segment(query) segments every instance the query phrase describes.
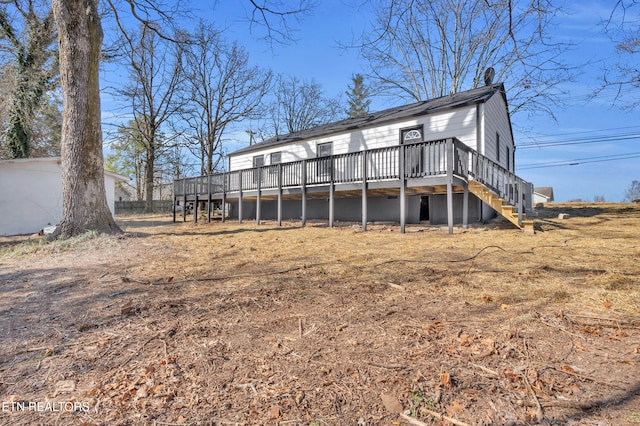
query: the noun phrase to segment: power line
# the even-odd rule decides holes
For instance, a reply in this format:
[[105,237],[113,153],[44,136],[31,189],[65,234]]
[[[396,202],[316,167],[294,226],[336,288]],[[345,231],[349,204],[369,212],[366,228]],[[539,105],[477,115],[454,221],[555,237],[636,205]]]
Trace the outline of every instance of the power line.
[[527,170],[531,169],[544,168],[568,166],[572,166],[592,163],[614,161],[625,160],[635,158],[640,158],[640,152],[632,152],[630,153],[618,154],[606,156],[592,157],[567,160],[561,160],[549,162],[538,165],[528,165],[518,167],[518,170]]
[[585,138],[575,138],[543,142],[533,142],[526,144],[517,146],[518,149],[522,150],[527,149],[551,147],[555,146],[576,145],[599,143],[633,140],[640,140],[640,133],[627,133],[623,134],[606,136],[597,136]]
[[552,134],[539,134],[537,137],[538,139],[543,138],[554,138],[558,136],[576,135],[588,133],[589,134],[606,132],[609,133],[615,131],[634,129],[640,130],[640,125],[636,125],[632,126],[628,126],[611,128],[599,129],[593,129],[577,131],[569,132],[565,132]]

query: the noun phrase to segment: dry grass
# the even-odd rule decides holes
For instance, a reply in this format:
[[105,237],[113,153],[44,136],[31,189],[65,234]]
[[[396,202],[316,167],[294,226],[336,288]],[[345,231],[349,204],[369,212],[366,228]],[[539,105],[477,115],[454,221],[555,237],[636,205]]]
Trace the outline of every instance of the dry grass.
[[[85,400],[92,407],[88,413],[1,413],[14,424],[52,423],[127,424],[389,424],[399,419],[382,404],[381,395],[395,400],[413,416],[428,424],[438,424],[427,410],[436,411],[470,424],[530,424],[538,421],[581,424],[630,424],[640,421],[638,366],[640,359],[640,207],[632,204],[552,204],[539,211],[539,233],[529,237],[500,223],[488,228],[475,227],[449,236],[441,228],[417,227],[402,235],[396,226],[373,225],[365,234],[351,224],[331,229],[320,223],[301,228],[299,224],[173,223],[165,216],[120,218],[130,234],[124,237],[91,236],[60,249],[41,243],[0,244],[2,333],[0,359],[3,401]],[[63,381],[73,381],[74,391],[60,390]],[[557,219],[559,212],[571,214],[568,220]]]

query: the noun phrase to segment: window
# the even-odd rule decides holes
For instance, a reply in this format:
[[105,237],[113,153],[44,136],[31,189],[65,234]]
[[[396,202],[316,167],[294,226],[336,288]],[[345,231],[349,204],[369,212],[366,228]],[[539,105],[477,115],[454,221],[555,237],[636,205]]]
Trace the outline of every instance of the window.
[[254,156],[253,159],[253,167],[257,169],[253,171],[253,182],[256,183],[260,180],[261,172],[262,171],[256,168],[264,166],[264,156],[260,155],[261,156]]
[[496,161],[499,165],[500,161],[500,137],[499,133],[496,133]]
[[401,130],[402,144],[408,143],[419,142],[423,140],[423,126],[413,128],[405,129]]
[[317,157],[322,157],[331,156],[332,154],[332,142],[327,143],[317,144]]
[[[317,172],[318,176],[325,176],[330,174],[332,170],[332,160],[333,159],[329,158],[318,160],[317,167]],[[317,144],[317,158],[327,157],[331,157],[332,153],[332,142],[327,143]]]
[[510,162],[511,156],[509,147],[506,147],[506,168],[507,170],[511,170],[511,166]]
[[269,173],[271,174],[275,174],[278,172],[278,168],[274,166],[280,163],[281,163],[281,152],[275,152],[270,154],[270,165],[274,167],[269,167]]
[[281,163],[281,152],[275,152],[270,154],[270,164],[272,164],[272,165]]

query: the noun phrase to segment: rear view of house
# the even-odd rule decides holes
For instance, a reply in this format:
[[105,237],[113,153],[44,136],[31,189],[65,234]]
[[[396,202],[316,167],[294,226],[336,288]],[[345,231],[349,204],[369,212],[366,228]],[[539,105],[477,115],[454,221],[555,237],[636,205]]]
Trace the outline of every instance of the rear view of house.
[[230,205],[229,216],[240,219],[266,219],[327,220],[331,226],[335,220],[361,221],[365,229],[368,221],[399,221],[403,230],[406,223],[452,224],[487,220],[498,212],[518,226],[533,229],[531,223],[523,218],[525,208],[531,207],[531,185],[514,175],[514,156],[515,148],[505,92],[502,83],[341,121],[286,135],[278,136],[229,154],[229,172],[180,180],[174,183],[175,202],[217,201]]

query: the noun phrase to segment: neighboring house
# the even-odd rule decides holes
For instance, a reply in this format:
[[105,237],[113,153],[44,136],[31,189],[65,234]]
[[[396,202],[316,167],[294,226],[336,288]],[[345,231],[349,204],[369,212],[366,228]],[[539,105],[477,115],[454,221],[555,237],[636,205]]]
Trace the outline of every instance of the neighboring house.
[[540,203],[553,202],[554,200],[553,187],[538,187],[534,188],[533,199],[533,204],[536,205]]
[[[138,200],[137,195],[138,192],[136,187],[127,182],[123,182],[116,185],[116,201],[144,201],[144,192],[141,200]],[[153,199],[154,201],[165,200],[173,200],[173,182],[163,183],[154,183]]]
[[[515,147],[504,85],[495,84],[444,97],[386,110],[272,138],[229,154],[229,172],[174,181],[175,204],[210,200],[230,204],[229,215],[241,219],[302,219],[303,223],[308,219],[334,220],[361,221],[364,229],[369,221],[399,221],[403,230],[406,223],[448,224],[451,232],[453,222],[483,221],[495,216],[495,210],[522,228],[524,208],[531,208],[531,185],[513,174]],[[519,208],[514,210],[504,204]]]
[[131,201],[136,199],[136,190],[134,186],[127,182],[118,182],[115,186],[115,201],[121,202],[125,201]]
[[[0,161],[0,235],[13,235],[33,233],[37,232],[49,225],[55,225],[59,223],[62,213],[62,193],[61,162],[59,157],[52,158],[35,158],[4,160]],[[127,178],[111,172],[105,171],[105,185],[108,207],[114,212],[115,182],[128,180]]]

